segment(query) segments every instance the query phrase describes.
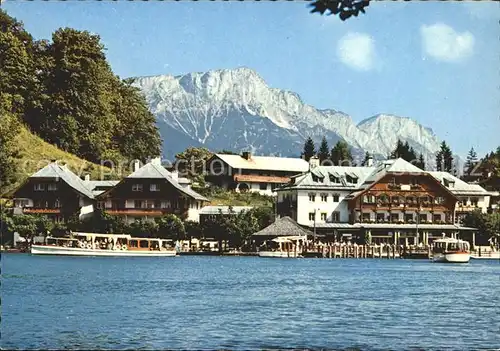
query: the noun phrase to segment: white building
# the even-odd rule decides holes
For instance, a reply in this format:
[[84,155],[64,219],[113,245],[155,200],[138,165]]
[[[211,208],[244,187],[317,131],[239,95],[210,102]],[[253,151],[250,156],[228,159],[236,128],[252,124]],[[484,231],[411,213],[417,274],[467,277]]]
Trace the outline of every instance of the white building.
[[345,231],[356,234],[367,231],[378,239],[397,243],[401,237],[402,242],[423,242],[446,233],[454,234],[462,230],[471,230],[460,226],[460,222],[466,212],[476,210],[487,212],[491,193],[477,185],[468,184],[445,172],[426,172],[401,159],[384,161],[374,166],[370,160],[368,167],[318,166],[313,158],[309,171],[293,177],[289,184],[278,189],[277,210],[279,216],[289,216],[299,224],[315,231],[332,232]]
[[309,169],[309,163],[301,158],[292,158],[261,156],[255,156],[248,152],[244,152],[242,155],[224,154],[216,154],[207,162],[206,169],[206,180],[214,185],[239,192],[247,191],[256,192],[265,195],[276,195],[275,189],[280,186],[287,184],[290,180],[292,176],[305,172]]

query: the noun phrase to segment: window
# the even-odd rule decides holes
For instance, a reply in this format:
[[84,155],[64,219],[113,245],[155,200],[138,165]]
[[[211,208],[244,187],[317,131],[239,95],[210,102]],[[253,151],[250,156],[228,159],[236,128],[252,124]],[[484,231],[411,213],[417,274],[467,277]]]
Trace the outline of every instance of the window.
[[331,183],[334,183],[339,184],[340,182],[340,178],[331,174],[330,173],[329,178]]
[[327,213],[321,213],[321,219],[322,221],[326,221],[327,217]]
[[333,194],[333,202],[337,203],[338,201],[339,203],[339,196],[340,198],[339,194]]
[[315,214],[314,212],[310,212],[309,215],[309,221],[314,221],[315,219]]
[[385,219],[385,217],[384,213],[377,213],[376,218],[378,223],[383,223]]
[[152,192],[156,192],[160,190],[160,188],[158,184],[150,184],[150,191]]
[[268,184],[266,183],[260,183],[259,186],[260,190],[267,190]]
[[362,217],[363,221],[369,221],[371,217],[370,218],[370,213],[362,213]]
[[442,218],[442,215],[440,214],[434,214],[433,217],[433,222],[441,222]]
[[426,222],[428,217],[427,214],[420,214],[419,216],[419,220],[422,224],[422,222]]
[[104,209],[105,207],[105,201],[98,201],[97,204],[97,208],[100,209]]
[[309,196],[309,201],[311,202],[315,202],[315,195],[314,193],[310,193]]
[[157,208],[162,208],[162,202],[159,200],[155,200],[154,203],[154,207]]
[[40,184],[38,183],[34,185],[34,191],[43,191],[45,190],[45,186],[44,184]]
[[59,208],[61,207],[59,199],[56,199],[54,203],[54,208]]
[[143,204],[143,201],[141,200],[135,200],[134,203],[134,208],[142,208]]
[[406,222],[410,222],[414,220],[413,215],[414,214],[405,214],[405,220]]
[[357,184],[358,180],[357,177],[346,174],[346,181],[349,183],[353,184]]
[[328,194],[321,194],[321,201],[323,202],[327,202]]
[[47,185],[47,190],[50,191],[57,191],[58,187],[57,188],[57,184],[53,183]]
[[148,248],[149,246],[149,241],[145,240],[141,240],[139,244],[140,246],[140,248]]
[[406,199],[407,204],[414,205],[412,204],[416,204],[416,199],[412,196],[408,196]]
[[411,178],[410,180],[410,184],[414,186],[420,185],[419,184],[418,178]]
[[471,206],[476,207],[478,207],[478,199],[471,199]]
[[334,212],[332,212],[332,222],[340,222],[340,212],[336,211]]
[[375,201],[375,199],[373,195],[364,195],[363,198],[363,203],[370,204],[374,203]]
[[141,192],[143,189],[143,185],[141,184],[133,184],[132,187],[132,191]]
[[443,204],[444,202],[444,198],[442,197],[438,197],[440,196],[434,198],[436,199],[434,200],[435,204]]
[[391,217],[391,222],[393,222],[394,223],[399,221],[399,214],[397,213],[392,213],[390,219]]

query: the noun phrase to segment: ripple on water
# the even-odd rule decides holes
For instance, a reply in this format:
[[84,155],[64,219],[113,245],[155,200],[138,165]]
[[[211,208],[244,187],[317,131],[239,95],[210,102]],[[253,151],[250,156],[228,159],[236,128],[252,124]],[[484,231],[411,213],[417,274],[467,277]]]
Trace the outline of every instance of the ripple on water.
[[8,254],[3,257],[2,292],[2,347],[25,349],[166,349],[272,349],[295,348],[300,349],[421,350],[472,349],[498,347],[499,265],[493,262],[472,262],[467,265],[438,265],[423,261],[381,260],[266,260],[253,257],[244,258],[212,257],[182,257],[174,259],[164,259],[41,257]]

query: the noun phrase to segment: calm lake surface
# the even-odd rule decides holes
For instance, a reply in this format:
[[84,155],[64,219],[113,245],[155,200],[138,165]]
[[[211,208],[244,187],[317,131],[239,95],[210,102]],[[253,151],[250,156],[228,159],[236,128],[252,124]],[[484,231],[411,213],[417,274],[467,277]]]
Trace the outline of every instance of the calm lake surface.
[[11,349],[235,349],[239,350],[296,348],[319,349],[404,350],[408,349],[459,350],[500,348],[500,263],[496,261],[473,261],[465,265],[436,264],[425,260],[285,259],[269,259],[254,257],[207,257],[145,258],[43,257],[26,254],[2,254],[1,347]]

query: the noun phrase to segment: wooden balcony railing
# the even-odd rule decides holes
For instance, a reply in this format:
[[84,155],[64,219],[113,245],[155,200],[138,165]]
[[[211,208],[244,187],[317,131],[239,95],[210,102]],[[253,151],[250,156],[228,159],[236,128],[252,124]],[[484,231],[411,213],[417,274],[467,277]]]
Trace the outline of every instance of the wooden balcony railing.
[[23,209],[23,213],[28,214],[59,214],[61,213],[61,209],[59,208],[42,208],[28,207],[24,207]]

